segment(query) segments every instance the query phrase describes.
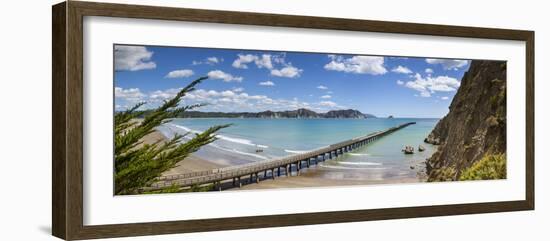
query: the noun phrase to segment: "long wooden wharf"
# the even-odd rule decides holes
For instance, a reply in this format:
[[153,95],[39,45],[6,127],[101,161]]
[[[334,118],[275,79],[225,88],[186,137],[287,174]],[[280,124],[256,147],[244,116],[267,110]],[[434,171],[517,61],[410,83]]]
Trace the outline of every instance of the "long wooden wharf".
[[187,173],[183,174],[159,177],[159,180],[149,187],[148,190],[157,190],[175,185],[181,188],[204,185],[205,184],[214,184],[217,189],[221,190],[222,186],[222,182],[232,181],[232,186],[242,186],[243,182],[243,178],[248,179],[248,183],[260,182],[260,175],[263,174],[263,179],[270,178],[274,179],[282,173],[287,176],[292,175],[293,170],[299,175],[301,169],[308,168],[312,165],[324,160],[335,158],[345,153],[361,147],[389,134],[416,123],[417,122],[409,122],[385,130],[354,138],[306,152],[275,159],[250,163],[222,168],[205,171]]

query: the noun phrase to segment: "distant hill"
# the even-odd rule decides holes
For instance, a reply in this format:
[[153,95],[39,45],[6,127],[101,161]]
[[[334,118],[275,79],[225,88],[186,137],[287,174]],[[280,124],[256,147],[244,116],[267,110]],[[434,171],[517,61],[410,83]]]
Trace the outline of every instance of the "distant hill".
[[301,108],[301,109],[285,111],[269,111],[257,112],[211,112],[189,111],[183,113],[178,116],[180,118],[307,118],[340,118],[353,119],[376,118],[374,115],[361,113],[360,111],[351,109],[345,110],[332,110],[325,113],[318,113],[309,109]]

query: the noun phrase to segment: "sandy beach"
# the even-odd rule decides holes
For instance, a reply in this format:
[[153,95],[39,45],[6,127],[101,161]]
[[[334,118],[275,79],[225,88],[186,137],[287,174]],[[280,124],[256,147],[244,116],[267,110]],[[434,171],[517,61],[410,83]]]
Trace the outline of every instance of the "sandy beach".
[[406,179],[375,180],[345,180],[347,179],[340,180],[328,179],[319,177],[300,174],[300,176],[284,177],[286,176],[277,177],[273,180],[268,178],[268,179],[263,180],[256,184],[248,185],[244,185],[239,189],[244,190],[256,190],[261,189],[284,188],[294,188],[317,187],[333,187],[337,186],[360,185],[392,184],[399,183],[416,183],[420,182],[419,179],[414,178]]
[[[168,175],[172,175],[181,174],[198,171],[212,170],[213,169],[224,167],[224,165],[219,164],[200,158],[195,155],[191,155],[186,158],[180,161],[175,168],[174,168],[162,174],[165,176]],[[148,135],[143,138],[143,144],[150,144],[155,142],[159,140],[164,141],[168,139],[159,131],[155,131]]]
[[242,187],[237,187],[227,186],[228,189],[235,190],[254,190],[261,189],[284,188],[324,187],[346,186],[351,185],[370,185],[385,184],[408,183],[416,183],[425,181],[420,177],[411,177],[375,178],[367,180],[365,179],[343,178],[327,178],[327,172],[331,171],[319,166],[313,166],[309,168],[302,169],[299,175],[294,171],[291,176],[284,176],[286,175],[276,176],[274,180],[269,173],[267,177],[260,176],[261,181],[258,183],[254,183],[250,185],[246,185],[250,181],[247,179],[242,179],[243,183]]
[[[371,175],[365,175],[364,173],[344,172],[337,170],[326,168],[321,165],[314,165],[309,168],[303,169],[298,176],[295,171],[289,176],[283,175],[272,178],[270,173],[266,176],[260,175],[260,182],[256,184],[255,180],[251,184],[249,179],[244,176],[241,180],[243,185],[239,189],[239,185],[233,186],[231,180],[227,180],[222,183],[222,190],[251,190],[281,188],[330,187],[356,185],[371,185],[401,183],[416,183],[425,181],[422,177],[402,176],[398,175],[394,176],[387,175],[382,172],[378,173],[375,172]],[[210,170],[239,164],[241,163],[230,163],[216,159],[208,160],[204,157],[200,157],[195,153],[179,162],[176,167],[163,173],[163,176],[182,174],[192,172]],[[157,130],[143,138],[144,144],[153,143],[159,140],[163,141],[168,139],[162,132]],[[203,147],[201,150],[202,154],[214,157],[218,155],[229,155],[228,159],[244,160],[238,156],[231,157],[232,153],[228,153],[216,151],[211,147]],[[420,165],[419,163],[410,163],[411,166]]]

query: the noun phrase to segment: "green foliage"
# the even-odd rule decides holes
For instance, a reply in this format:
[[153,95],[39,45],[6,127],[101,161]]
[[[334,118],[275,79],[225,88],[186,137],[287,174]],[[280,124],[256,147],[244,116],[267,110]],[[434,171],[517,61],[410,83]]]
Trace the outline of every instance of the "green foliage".
[[214,190],[214,186],[213,184],[210,184],[202,186],[198,185],[194,185],[187,191],[192,192],[204,192]]
[[484,157],[479,161],[469,168],[463,171],[460,177],[460,180],[481,180],[502,179],[506,179],[506,156],[503,154],[498,154],[496,155],[488,155]]
[[[230,125],[213,126],[204,132],[196,135],[192,139],[182,144],[180,142],[185,135],[177,135],[165,142],[158,141],[152,144],[143,144],[142,138],[153,132],[155,127],[168,122],[173,118],[186,111],[199,107],[204,105],[194,105],[178,107],[179,102],[185,94],[194,90],[196,85],[207,78],[203,77],[192,82],[184,88],[173,98],[167,101],[162,105],[156,109],[144,112],[136,110],[146,103],[140,103],[127,111],[116,113],[114,118],[115,126],[115,150],[115,194],[133,194],[142,193],[141,188],[151,185],[164,172],[174,167],[176,163],[185,158],[192,153],[197,151],[201,147],[210,143],[216,140],[214,133]],[[169,187],[161,192],[177,192],[179,189],[173,187]],[[134,119],[143,114],[143,121],[135,121]]]
[[148,191],[141,192],[140,194],[155,194],[172,193],[177,193],[181,192],[181,191],[180,187],[174,184],[170,186],[160,190]]
[[455,176],[456,176],[456,169],[451,167],[442,167],[444,168],[440,168],[432,170],[429,176],[428,181],[431,182],[453,181]]

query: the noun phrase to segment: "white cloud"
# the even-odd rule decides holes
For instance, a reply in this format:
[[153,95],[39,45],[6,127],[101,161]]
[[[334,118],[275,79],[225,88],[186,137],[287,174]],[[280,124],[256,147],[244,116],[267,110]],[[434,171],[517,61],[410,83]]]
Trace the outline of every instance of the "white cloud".
[[115,57],[115,71],[135,71],[148,69],[152,69],[156,68],[156,64],[151,59],[153,52],[149,51],[143,46],[124,46],[116,45],[115,48],[114,59]]
[[468,60],[464,60],[444,59],[433,59],[427,58],[426,61],[427,63],[432,64],[440,64],[442,65],[444,69],[449,70],[458,70],[458,69],[467,65],[469,61]]
[[184,69],[180,70],[175,70],[168,73],[165,77],[166,78],[184,78],[192,76],[194,73],[192,70],[188,69]]
[[256,64],[258,68],[263,68],[272,69],[273,67],[271,59],[271,55],[265,54],[263,54],[261,58],[259,57],[255,60],[255,64]]
[[429,93],[425,84],[424,83],[420,83],[416,81],[409,81],[406,83],[406,87],[416,90],[420,92],[427,92]]
[[420,92],[420,96],[423,97],[429,97],[432,95],[428,92]]
[[398,80],[397,81],[398,86],[399,85],[403,85],[404,83],[404,81]]
[[261,56],[249,54],[244,55],[242,54],[238,54],[238,58],[234,60],[232,66],[236,68],[244,69],[248,69],[248,65],[247,64],[254,62],[258,68],[263,68],[272,69],[273,67],[271,59],[271,55],[267,54],[264,54]]
[[350,58],[345,58],[341,56],[329,55],[331,61],[323,67],[327,70],[338,71],[350,73],[378,75],[385,74],[387,71],[384,65],[384,57],[370,56],[354,56]]
[[293,78],[299,77],[301,73],[304,70],[291,66],[287,66],[280,69],[272,69],[271,71],[271,75],[280,77]]
[[141,91],[137,88],[124,89],[120,87],[115,87],[115,98],[122,98],[128,100],[141,100],[144,96],[145,98],[145,94],[141,93]]
[[[331,101],[323,101],[310,103],[305,101],[301,101],[297,98],[287,99],[277,99],[271,98],[265,95],[251,95],[235,88],[222,91],[200,89],[187,93],[182,99],[181,105],[189,105],[201,103],[206,103],[210,104],[197,110],[205,111],[241,112],[246,111],[256,112],[268,110],[276,111],[293,110],[301,108],[305,108],[319,112],[325,112],[329,110],[347,108]],[[173,98],[182,88],[175,88],[153,91],[146,94],[141,93],[138,89],[129,89],[125,90],[117,87],[115,90],[117,98],[115,103],[117,110],[123,110],[128,108],[141,101],[145,101],[148,103],[145,109],[154,108],[162,104],[164,100]],[[132,102],[122,98],[132,98]]]
[[425,97],[430,97],[432,93],[439,92],[446,92],[453,91],[457,90],[461,83],[457,79],[447,76],[440,76],[434,77],[428,76],[424,78],[418,73],[416,73],[414,81],[409,81],[404,85],[408,88],[416,90],[420,92],[420,96]]
[[324,66],[324,68],[328,70],[341,71],[351,72],[351,70],[346,71],[346,65],[344,63],[338,62],[337,62],[333,60]]
[[244,88],[240,87],[234,87],[232,90],[232,91],[237,92],[243,92],[244,90]]
[[286,64],[286,59],[285,61],[286,53],[283,52],[277,55],[272,56],[272,59],[274,63],[279,64],[284,64],[282,65]]
[[317,86],[316,88],[323,90],[327,90],[328,88],[328,87],[321,85]]
[[275,86],[275,84],[271,81],[263,81],[265,82],[260,82],[259,85],[264,86]]
[[239,54],[238,57],[232,64],[233,67],[242,69],[246,69],[248,68],[247,64],[253,62],[258,57],[255,55],[249,54],[245,55]]
[[324,95],[319,98],[325,99],[329,99],[333,97],[330,95]]
[[242,77],[234,76],[228,73],[226,73],[220,70],[214,70],[207,73],[208,77],[214,79],[221,79],[225,82],[233,82],[233,81],[237,82],[241,82],[243,79]]
[[210,63],[215,64],[221,62],[219,61],[221,60],[216,57],[209,57],[206,59],[208,63]]
[[178,88],[170,88],[172,89],[160,90],[154,91],[150,93],[148,97],[150,100],[151,101],[157,101],[169,99],[175,97],[177,93],[182,89]]
[[[243,69],[249,69],[248,64],[253,63],[255,64],[257,68],[265,68],[269,70],[272,76],[282,77],[293,78],[299,77],[303,70],[295,67],[285,61],[285,55],[276,55],[264,54],[260,55],[246,54],[238,54],[238,58],[233,61],[232,65],[233,67]],[[278,65],[282,65],[279,69],[275,68],[274,63]]]
[[335,107],[339,106],[334,102],[330,101],[323,101],[319,102],[319,105],[327,107]]
[[398,66],[393,69],[392,68],[392,72],[404,74],[409,74],[413,72],[408,68],[400,65]]
[[450,98],[446,96],[444,96],[440,98],[443,100],[447,100]]
[[199,65],[204,64],[213,65],[217,64],[221,62],[223,62],[223,58],[219,58],[212,56],[213,57],[208,57],[202,61],[192,61],[192,65]]
[[429,68],[426,68],[425,71],[425,73],[430,74],[432,74],[434,72],[433,69]]
[[124,89],[120,87],[115,87],[115,99],[121,100],[126,103],[124,104],[129,104],[134,105],[145,100],[146,99],[146,95],[141,92],[139,88],[134,88]]
[[307,103],[301,103],[296,100],[285,100],[281,99],[277,100],[268,97],[264,95],[250,95],[244,92],[238,93],[228,90],[224,91],[206,90],[200,89],[190,93],[183,99],[191,101],[191,103],[197,102],[208,103],[211,104],[205,108],[210,108],[222,111],[255,111],[270,110],[296,109],[299,108],[310,105]]

